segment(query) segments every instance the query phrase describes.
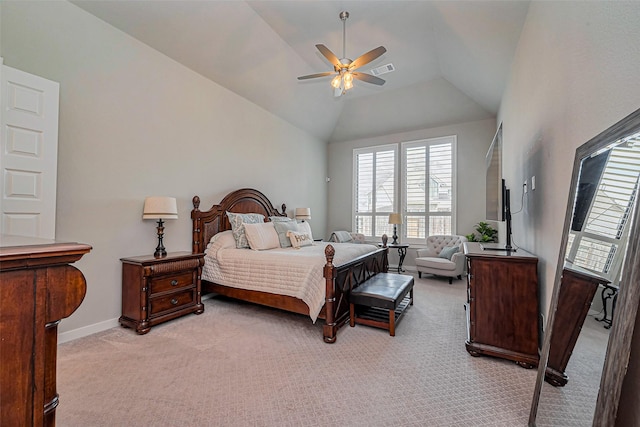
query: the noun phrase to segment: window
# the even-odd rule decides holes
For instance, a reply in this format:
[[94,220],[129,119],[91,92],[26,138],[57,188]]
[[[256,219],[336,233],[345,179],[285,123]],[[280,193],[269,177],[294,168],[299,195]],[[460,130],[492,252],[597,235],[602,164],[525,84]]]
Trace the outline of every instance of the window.
[[606,152],[600,154],[606,161],[601,168],[601,174],[589,202],[586,220],[577,227],[572,228],[567,248],[567,259],[571,260],[574,264],[601,274],[616,284],[619,275],[630,224],[630,218],[638,188],[638,173],[637,166],[640,162],[640,133],[615,143],[615,147]]
[[388,220],[389,214],[395,211],[397,205],[396,188],[396,173],[397,145],[383,146],[354,150],[354,231],[365,235],[370,238],[379,238],[384,234],[391,235]]
[[424,243],[428,236],[434,234],[453,234],[455,230],[455,136],[444,137],[354,150],[354,231],[362,233],[369,238],[378,239],[384,234],[391,236],[394,229],[388,223],[388,215],[393,212],[402,212],[403,222],[398,231],[401,241],[408,243]]
[[409,243],[423,243],[429,235],[440,234],[454,234],[454,228],[455,172],[454,167],[455,137],[440,138],[410,142],[402,144],[402,211],[405,216],[403,238]]

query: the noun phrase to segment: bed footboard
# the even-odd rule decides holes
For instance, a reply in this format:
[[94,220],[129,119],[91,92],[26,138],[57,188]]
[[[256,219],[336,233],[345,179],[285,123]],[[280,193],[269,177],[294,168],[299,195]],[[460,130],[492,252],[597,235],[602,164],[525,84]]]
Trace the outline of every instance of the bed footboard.
[[325,314],[323,329],[323,338],[326,343],[335,343],[338,329],[349,322],[349,297],[350,291],[371,277],[379,273],[388,271],[388,259],[387,236],[383,235],[383,248],[339,266],[334,266],[333,261],[335,250],[332,245],[328,245],[325,249],[326,262],[323,273],[326,285]]

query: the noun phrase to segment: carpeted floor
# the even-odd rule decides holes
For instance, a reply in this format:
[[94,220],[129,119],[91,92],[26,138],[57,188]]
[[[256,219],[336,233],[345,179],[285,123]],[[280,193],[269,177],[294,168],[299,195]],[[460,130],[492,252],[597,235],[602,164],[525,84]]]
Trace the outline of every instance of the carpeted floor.
[[[466,282],[416,278],[414,306],[409,309],[398,326],[394,338],[385,331],[360,325],[341,329],[336,344],[324,344],[320,324],[313,325],[307,317],[242,303],[215,298],[206,300],[203,315],[190,315],[153,328],[147,335],[139,336],[129,329],[116,328],[60,345],[58,356],[58,390],[61,402],[57,410],[57,426],[384,426],[526,426],[537,371],[524,369],[511,362],[487,357],[472,357],[465,351],[466,319],[463,306],[466,296]],[[597,392],[592,384],[584,385],[573,377],[566,387],[547,392],[548,384],[544,387],[539,425],[590,425],[592,410],[581,407]],[[576,406],[569,397],[577,385],[581,397]]]

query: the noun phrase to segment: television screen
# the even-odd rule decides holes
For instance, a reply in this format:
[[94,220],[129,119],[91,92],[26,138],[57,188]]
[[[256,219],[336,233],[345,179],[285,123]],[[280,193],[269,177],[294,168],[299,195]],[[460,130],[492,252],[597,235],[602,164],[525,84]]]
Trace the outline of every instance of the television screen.
[[502,164],[502,125],[501,123],[487,153],[486,158],[486,219],[496,221],[504,221],[503,195]]

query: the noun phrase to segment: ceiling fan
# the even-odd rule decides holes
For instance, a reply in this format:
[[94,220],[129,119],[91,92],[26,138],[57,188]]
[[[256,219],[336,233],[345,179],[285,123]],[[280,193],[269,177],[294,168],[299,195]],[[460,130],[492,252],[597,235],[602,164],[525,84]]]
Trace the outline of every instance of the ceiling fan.
[[303,80],[332,75],[336,74],[330,83],[335,90],[335,96],[340,96],[353,87],[353,78],[369,83],[379,85],[383,85],[385,80],[369,74],[354,71],[358,68],[376,59],[386,52],[386,48],[380,46],[364,54],[352,61],[352,60],[346,57],[346,21],[349,16],[349,12],[343,11],[338,15],[343,24],[343,58],[339,59],[336,55],[323,44],[319,44],[315,45],[320,52],[334,67],[334,71],[307,75],[298,77],[298,80]]

